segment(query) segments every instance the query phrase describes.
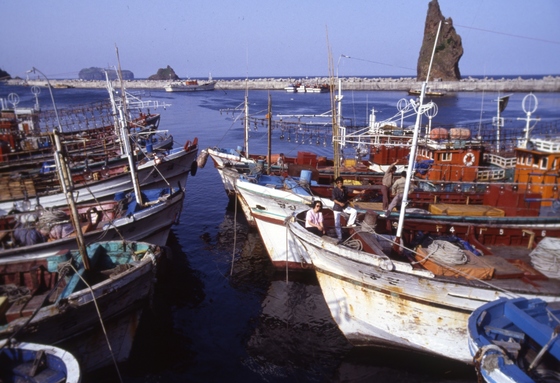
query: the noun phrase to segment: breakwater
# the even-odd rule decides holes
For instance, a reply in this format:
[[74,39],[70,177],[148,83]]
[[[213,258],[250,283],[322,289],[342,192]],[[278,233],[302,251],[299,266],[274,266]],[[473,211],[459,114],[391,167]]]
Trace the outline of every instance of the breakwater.
[[[546,76],[539,78],[524,79],[520,77],[513,79],[487,77],[483,79],[469,77],[456,81],[434,81],[429,84],[432,89],[444,90],[448,92],[476,92],[481,91],[504,92],[560,92],[560,76]],[[411,89],[420,89],[422,84],[414,78],[384,78],[346,77],[341,79],[342,89],[360,91],[407,91]],[[251,79],[239,79],[217,80],[216,89],[231,90],[282,90],[293,81],[282,78],[253,78]],[[105,88],[105,81],[69,79],[50,80],[51,85],[55,88]],[[163,89],[170,81],[152,80],[125,80],[125,87],[129,89]],[[47,86],[45,79],[32,80],[13,79],[5,81],[8,85],[32,86]],[[296,80],[307,85],[326,84],[330,82],[326,76]],[[114,86],[118,88],[120,85],[118,80]]]

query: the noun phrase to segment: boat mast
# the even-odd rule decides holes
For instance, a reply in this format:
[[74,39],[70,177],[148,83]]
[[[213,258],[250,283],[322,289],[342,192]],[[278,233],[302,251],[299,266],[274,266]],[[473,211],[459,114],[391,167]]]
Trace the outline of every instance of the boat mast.
[[59,176],[62,189],[66,197],[70,210],[72,222],[76,233],[76,239],[79,252],[81,256],[84,267],[86,270],[90,270],[89,258],[88,258],[78,213],[73,196],[73,182],[71,176],[71,172],[65,159],[65,154],[62,145],[60,141],[59,134],[62,130],[61,124],[51,86],[49,79],[44,73],[33,67],[31,71],[37,71],[46,79],[53,106],[58,129],[53,129],[53,139],[55,146],[54,158]]
[[121,101],[119,109],[118,107],[119,116],[120,134],[126,156],[127,154],[136,200],[140,206],[144,206],[139,185],[136,168],[136,164],[133,157],[132,152],[128,127],[128,121],[127,116],[128,116],[126,95],[124,87],[124,81],[122,77],[122,73],[119,55],[118,51],[118,47],[116,47],[116,52],[118,64],[118,71],[121,88]]
[[[333,141],[333,154],[334,152],[333,161],[334,165],[333,170],[335,180],[340,174],[340,158],[339,154],[340,150],[340,145],[338,140],[339,130],[339,124],[340,118],[337,112],[337,101],[339,101],[335,95],[336,85],[334,70],[334,66],[331,49],[328,36],[328,27],[326,33],[328,54],[330,91],[329,89],[331,106]],[[339,82],[339,96],[341,91],[340,88],[340,79]],[[336,75],[338,79],[338,69]]]
[[440,20],[437,31],[426,79],[422,85],[418,106],[416,104],[416,119],[412,142],[410,150],[408,169],[406,176],[405,189],[404,189],[397,229],[395,242],[399,252],[403,250],[399,245],[401,240],[406,208],[409,202],[408,200],[408,196],[411,180],[414,172],[414,168],[416,159],[417,145],[421,119],[422,114],[427,110],[424,107],[423,103],[432,66],[441,27],[442,21]]
[[76,240],[85,270],[90,270],[89,257],[88,259],[86,248],[78,213],[73,196],[73,182],[71,176],[71,172],[68,166],[60,139],[58,130],[54,129],[52,134],[56,149],[54,157],[59,175],[62,188],[70,208],[70,213],[76,236]]
[[249,158],[249,115],[248,98],[248,94],[247,90],[245,96],[244,101],[244,116],[245,138],[245,143],[244,141],[245,150],[244,152],[245,158]]
[[267,113],[268,133],[268,145],[267,162],[268,166],[267,173],[270,174],[271,168],[271,149],[272,141],[271,143],[272,133],[272,106],[271,95],[269,91],[268,96],[268,109]]

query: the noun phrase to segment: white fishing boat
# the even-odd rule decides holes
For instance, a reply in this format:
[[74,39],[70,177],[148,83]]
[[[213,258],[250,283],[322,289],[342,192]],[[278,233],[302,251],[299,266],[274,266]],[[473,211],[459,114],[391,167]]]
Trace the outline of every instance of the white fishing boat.
[[[433,222],[429,229],[414,219],[405,218],[411,174],[409,170],[398,222],[394,222],[396,232],[390,220],[376,220],[376,213],[367,214],[357,227],[348,228],[342,244],[328,235],[319,236],[307,230],[304,225],[308,207],[296,209],[284,232],[277,230],[275,236],[284,238],[285,248],[289,253],[309,255],[331,314],[343,334],[353,345],[383,345],[391,347],[411,349],[472,364],[467,339],[468,315],[483,304],[501,297],[516,296],[532,299],[539,298],[546,302],[560,302],[560,273],[557,268],[552,278],[541,272],[541,252],[531,251],[535,245],[548,255],[557,256],[559,244],[556,238],[556,246],[548,246],[543,238],[549,234],[545,226],[533,228],[539,232],[540,238],[535,240],[535,234],[524,233],[522,228],[501,227],[491,228],[491,218],[484,223],[465,225],[443,221]],[[496,239],[502,236],[516,238],[516,243],[495,241],[491,249],[483,245],[486,231],[491,231]],[[408,169],[413,169],[419,122],[418,118],[412,142]],[[323,209],[324,227],[332,227],[334,219],[332,213]],[[422,93],[417,111],[419,116],[424,110]],[[384,234],[378,233],[384,222],[387,226]]]
[[[296,210],[311,204],[316,198],[309,193],[309,179],[261,175],[252,180],[244,176],[240,177],[235,183],[239,203],[250,225],[257,226],[272,263],[276,268],[303,269],[311,269],[311,261],[306,252],[289,251],[294,248],[293,239],[288,236],[285,227],[286,221]],[[324,206],[332,207],[333,203],[328,199],[323,199]]]
[[218,81],[212,80],[211,75],[207,81],[190,80],[192,79],[180,81],[170,83],[164,87],[166,92],[185,92],[208,91],[213,91],[217,82]]
[[[444,242],[432,241],[429,246],[412,248],[399,255],[393,254],[395,244],[402,248],[403,243],[396,243],[396,236],[380,236],[372,227],[362,223],[343,244],[337,245],[336,239],[328,236],[319,237],[303,228],[305,210],[295,215],[295,221],[290,223],[288,237],[294,253],[307,253],[311,259],[319,282],[332,316],[347,339],[354,345],[384,345],[411,349],[465,362],[472,363],[467,340],[467,324],[469,315],[481,305],[501,297],[518,296],[529,298],[539,298],[547,302],[560,302],[560,277],[548,278],[533,267],[529,255],[530,250],[521,246],[494,246],[492,256],[475,256],[470,252]],[[453,255],[465,256],[465,263],[453,265]]]
[[295,93],[297,92],[297,88],[296,85],[292,84],[290,84],[285,87],[284,88],[285,91],[289,93]]

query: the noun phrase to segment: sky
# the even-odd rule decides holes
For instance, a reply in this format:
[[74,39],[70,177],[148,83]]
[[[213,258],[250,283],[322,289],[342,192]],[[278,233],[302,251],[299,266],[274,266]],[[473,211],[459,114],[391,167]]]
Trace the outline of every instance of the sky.
[[[78,78],[79,70],[90,67],[113,68],[118,64],[115,46],[118,50],[122,69],[133,71],[136,78],[146,78],[169,65],[180,78],[229,77],[283,77],[328,76],[330,71],[342,77],[355,76],[374,76],[415,77],[429,0],[245,0],[241,1],[231,0],[97,0],[93,1],[59,0],[3,0],[2,5],[2,21],[0,25],[0,67],[14,77],[26,78],[26,72],[34,66],[50,78]],[[440,8],[445,18],[452,18],[455,29],[461,37],[464,51],[458,66],[462,76],[539,75],[560,74],[560,0],[439,0]]]

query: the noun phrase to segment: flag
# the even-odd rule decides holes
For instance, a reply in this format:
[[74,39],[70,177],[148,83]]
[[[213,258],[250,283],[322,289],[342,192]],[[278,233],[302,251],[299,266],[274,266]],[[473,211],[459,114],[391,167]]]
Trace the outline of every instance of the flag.
[[499,110],[501,114],[505,109],[507,106],[509,99],[510,96],[508,95],[509,96],[502,97],[498,99],[499,106]]

